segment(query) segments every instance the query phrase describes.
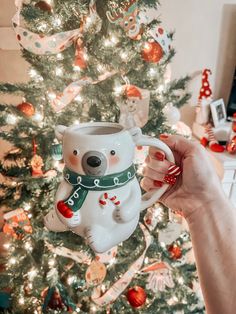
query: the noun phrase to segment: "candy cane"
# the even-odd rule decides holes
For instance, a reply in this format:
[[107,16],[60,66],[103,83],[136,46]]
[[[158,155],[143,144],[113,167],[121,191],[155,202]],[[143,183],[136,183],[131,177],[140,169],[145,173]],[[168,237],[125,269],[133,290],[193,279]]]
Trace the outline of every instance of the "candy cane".
[[108,194],[106,191],[104,194],[103,193],[100,199],[99,198],[99,203],[101,207],[106,206],[108,201],[108,200],[112,202],[115,206],[119,206],[120,205],[120,201],[117,198],[117,196]]

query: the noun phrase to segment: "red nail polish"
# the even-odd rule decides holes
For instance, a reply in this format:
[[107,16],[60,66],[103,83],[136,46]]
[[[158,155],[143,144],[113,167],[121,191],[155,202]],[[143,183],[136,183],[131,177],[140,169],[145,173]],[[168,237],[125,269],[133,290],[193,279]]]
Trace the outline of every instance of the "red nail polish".
[[166,134],[162,134],[161,133],[160,138],[165,139],[166,139],[170,136]]
[[160,152],[156,152],[155,154],[155,158],[160,161],[164,161],[165,156],[164,155],[164,154]]
[[181,174],[181,170],[180,167],[174,164],[172,165],[168,168],[168,174],[170,175],[177,176]]
[[162,187],[163,186],[163,182],[162,181],[154,180],[154,186],[158,187]]
[[169,174],[165,176],[163,181],[168,184],[170,185],[174,185],[176,182],[177,178],[175,176],[171,175],[169,175]]

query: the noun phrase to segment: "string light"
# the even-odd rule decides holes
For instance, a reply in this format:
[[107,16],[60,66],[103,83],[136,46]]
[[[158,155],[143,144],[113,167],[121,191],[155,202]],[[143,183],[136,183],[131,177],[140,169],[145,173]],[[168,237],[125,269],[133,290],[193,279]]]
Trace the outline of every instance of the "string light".
[[29,72],[30,77],[33,78],[37,76],[38,74],[38,72],[34,69],[30,69]]
[[7,124],[11,125],[15,125],[18,119],[15,115],[9,114],[8,114],[6,118],[6,120]]
[[11,246],[11,244],[10,243],[6,243],[3,245],[5,249],[9,249]]
[[51,268],[52,267],[55,265],[56,261],[54,258],[50,258],[52,259],[49,259],[48,264]]
[[118,42],[118,38],[117,37],[113,35],[110,40],[112,40],[110,41],[114,44],[117,44]]
[[77,95],[74,100],[78,102],[80,102],[84,99],[80,96],[82,95]]
[[29,211],[31,207],[32,206],[28,203],[25,203],[24,205],[24,209],[25,211]]
[[31,251],[32,251],[33,248],[31,243],[28,241],[27,241],[24,246],[26,250]]
[[55,17],[53,21],[53,25],[56,26],[56,27],[61,25],[62,23],[61,19],[59,17]]
[[160,86],[159,84],[159,87],[155,90],[159,93],[162,93],[163,92],[165,87],[164,86],[162,83]]
[[36,114],[35,112],[35,114],[32,118],[33,121],[38,122],[42,122],[43,118],[42,114],[41,114],[37,112]]
[[73,124],[77,124],[76,125],[80,123],[80,121],[79,120],[75,120],[73,123]]
[[122,94],[120,93],[124,90],[123,89],[122,85],[118,85],[114,87],[114,91],[117,96],[120,94]]
[[56,94],[53,92],[49,92],[48,95],[49,99],[54,100],[52,99],[56,99]]
[[123,60],[127,60],[128,56],[129,55],[125,52],[122,52],[120,55],[120,56]]
[[150,68],[149,73],[149,75],[153,77],[156,76],[157,72],[156,69],[152,68]]
[[9,259],[9,264],[14,265],[16,264],[16,259],[13,257]]
[[74,64],[73,69],[74,71],[78,72],[82,71],[81,70],[79,66],[75,66]]
[[63,69],[60,67],[59,67],[55,69],[55,74],[58,76],[62,76],[63,74]]
[[179,283],[182,284],[184,283],[184,278],[183,277],[179,277],[178,280]]
[[64,58],[62,53],[58,53],[56,56],[57,60],[63,60]]
[[38,26],[38,30],[44,32],[47,28],[47,24],[45,22],[41,22]]
[[22,305],[26,302],[25,301],[23,297],[20,297],[18,301],[20,305]]
[[32,280],[36,277],[37,273],[36,269],[33,269],[29,271],[27,275],[28,275],[28,279],[31,281],[34,281]]
[[67,283],[70,285],[76,280],[76,276],[69,276],[67,279]]

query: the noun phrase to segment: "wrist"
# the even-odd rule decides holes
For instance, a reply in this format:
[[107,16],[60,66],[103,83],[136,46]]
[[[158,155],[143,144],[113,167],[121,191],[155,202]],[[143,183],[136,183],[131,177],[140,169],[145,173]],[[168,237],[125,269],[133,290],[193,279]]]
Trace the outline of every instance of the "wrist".
[[221,186],[214,188],[212,191],[204,193],[199,198],[194,200],[191,205],[191,210],[187,211],[185,217],[186,219],[189,224],[195,222],[199,223],[199,219],[202,219],[204,215],[208,215],[214,212],[214,214],[222,213],[222,209],[226,206],[231,207],[231,205],[228,199],[224,193],[221,187]]

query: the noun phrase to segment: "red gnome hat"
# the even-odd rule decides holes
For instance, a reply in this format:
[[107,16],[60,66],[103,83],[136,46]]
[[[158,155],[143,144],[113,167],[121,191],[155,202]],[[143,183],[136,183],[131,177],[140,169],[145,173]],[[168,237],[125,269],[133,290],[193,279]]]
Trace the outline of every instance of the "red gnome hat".
[[204,99],[208,99],[212,94],[212,89],[211,91],[209,80],[208,81],[209,74],[213,74],[212,73],[210,69],[204,69],[204,71],[202,73],[202,87],[201,87],[198,99],[200,101]]
[[131,98],[132,97],[142,99],[142,95],[140,90],[134,85],[127,85],[125,88],[125,89],[124,93],[127,98]]

